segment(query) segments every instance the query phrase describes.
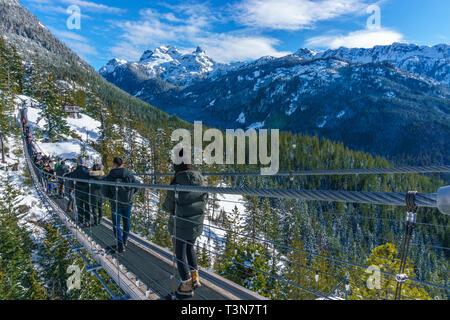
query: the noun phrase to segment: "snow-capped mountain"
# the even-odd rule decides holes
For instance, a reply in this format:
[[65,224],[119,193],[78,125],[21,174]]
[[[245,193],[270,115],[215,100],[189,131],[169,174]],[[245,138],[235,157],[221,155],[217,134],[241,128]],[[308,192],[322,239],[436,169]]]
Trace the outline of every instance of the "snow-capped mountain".
[[199,47],[191,53],[182,53],[176,47],[167,45],[168,46],[161,46],[153,50],[146,50],[141,57],[139,61],[135,62],[128,62],[124,60],[112,59],[103,67],[98,71],[106,78],[111,78],[116,81],[120,81],[119,77],[126,71],[125,69],[139,70],[142,76],[147,79],[157,79],[162,80],[174,85],[178,85],[182,86],[191,84],[194,81],[200,79],[210,72],[215,71],[224,65],[216,62],[211,58]]
[[312,59],[332,57],[337,57],[353,63],[363,63],[388,62],[393,64],[400,69],[416,73],[424,74],[450,86],[450,46],[446,44],[441,44],[433,46],[419,46],[415,44],[399,43],[395,43],[391,45],[377,46],[369,49],[359,48],[346,48],[342,47],[338,49],[319,52],[306,49],[300,49],[295,54],[305,59]]
[[[442,150],[450,137],[449,45],[441,45],[430,47],[395,43],[390,46],[378,46],[371,49],[351,49],[341,48],[336,50],[316,51],[302,48],[294,54],[279,58],[267,57],[210,71],[188,85],[182,86],[167,82],[157,77],[140,82],[134,81],[129,77],[122,82],[106,77],[114,84],[165,111],[190,121],[201,120],[208,125],[223,128],[273,128],[309,134],[316,134],[340,141],[353,148],[360,149],[383,155],[416,154]],[[450,156],[447,152],[446,162],[450,161]]]

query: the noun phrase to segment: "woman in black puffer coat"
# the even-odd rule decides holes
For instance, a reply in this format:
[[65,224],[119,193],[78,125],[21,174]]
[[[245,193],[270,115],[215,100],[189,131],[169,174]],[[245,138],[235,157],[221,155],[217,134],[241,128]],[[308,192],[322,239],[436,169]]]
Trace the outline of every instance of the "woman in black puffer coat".
[[[178,295],[191,296],[194,294],[193,289],[200,286],[196,254],[194,247],[196,239],[203,233],[203,222],[205,214],[205,206],[207,197],[207,193],[191,192],[179,192],[178,200],[175,206],[175,196],[174,191],[169,191],[163,205],[163,209],[172,214],[169,223],[169,233],[175,237],[174,241],[175,253],[177,260],[178,269],[182,282],[177,290]],[[200,172],[194,169],[189,165],[186,164],[174,165],[175,170],[175,174],[170,185],[204,186],[205,182],[203,177]],[[174,221],[174,216],[179,218]]]

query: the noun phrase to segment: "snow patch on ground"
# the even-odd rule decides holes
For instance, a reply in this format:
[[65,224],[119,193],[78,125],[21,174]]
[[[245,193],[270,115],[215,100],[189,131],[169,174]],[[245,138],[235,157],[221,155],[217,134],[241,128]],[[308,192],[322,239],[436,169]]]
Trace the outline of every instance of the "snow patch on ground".
[[83,138],[88,137],[93,140],[97,140],[99,136],[101,123],[98,121],[84,114],[80,113],[80,118],[65,118],[70,127],[72,131],[74,131]]
[[77,157],[79,157],[82,151],[83,144],[86,149],[87,158],[88,162],[94,163],[96,160],[101,159],[100,155],[93,149],[78,140],[74,139],[70,139],[65,141],[50,143],[40,143],[38,144],[43,153],[51,156],[55,158],[60,157],[65,160],[76,160]]
[[327,121],[327,117],[325,117],[321,122],[317,124],[317,127],[322,128],[326,125]]
[[247,129],[259,129],[263,127],[264,127],[265,123],[265,121],[261,121],[263,122],[258,122],[252,123],[249,127],[248,125]]
[[[22,222],[26,227],[26,228],[32,232],[32,237],[34,241],[39,241],[43,235],[43,230],[34,223],[46,218],[48,214],[47,210],[43,206],[37,193],[37,192],[33,186],[27,186],[25,183],[25,173],[27,170],[27,166],[23,156],[17,157],[11,152],[6,153],[6,165],[10,166],[17,163],[19,164],[19,171],[11,171],[11,167],[8,171],[0,170],[0,193],[2,194],[6,193],[4,180],[10,179],[10,183],[20,190],[20,199],[17,205],[24,205],[29,209],[26,215],[23,217]],[[20,137],[12,137],[14,138],[5,139],[6,143],[5,144],[8,150],[15,151],[22,150],[22,142]],[[5,164],[1,164],[2,167]]]
[[[216,206],[213,211],[212,205],[207,207],[208,214],[205,220],[204,231],[202,235],[198,239],[198,243],[201,247],[205,247],[210,252],[216,252],[216,242],[222,246],[225,244],[226,232],[223,228],[218,225],[214,220],[219,218],[224,211],[228,217],[236,207],[238,211],[238,219],[241,223],[241,227],[246,214],[245,201],[242,195],[235,195],[217,194],[216,199],[214,202]],[[218,185],[218,187],[229,187],[224,183]],[[213,253],[211,256],[212,262],[216,259]],[[214,194],[209,194],[210,199],[212,199]]]
[[[72,132],[81,137],[82,141],[69,137],[67,139],[52,143],[37,141],[37,146],[44,154],[49,155],[55,158],[60,157],[65,160],[76,160],[82,153],[83,146],[85,149],[85,153],[87,160],[87,164],[90,165],[101,160],[101,155],[87,144],[88,141],[96,141],[99,137],[101,123],[89,116],[81,113],[79,118],[73,118],[67,117],[66,120]],[[19,111],[23,104],[27,106],[27,116],[32,132],[37,128],[43,131],[46,122],[41,116],[41,110],[37,107],[38,105],[37,101],[27,96],[19,95],[16,99],[16,115],[19,116]]]
[[336,117],[340,119],[341,118],[345,115],[346,111],[345,110],[341,110],[343,111],[340,111]]
[[296,105],[295,107],[295,105],[291,103],[288,110],[286,111],[286,115],[289,116],[291,115],[296,111],[297,107]]
[[236,122],[243,124],[246,122],[245,115],[243,112],[241,112],[236,120]]

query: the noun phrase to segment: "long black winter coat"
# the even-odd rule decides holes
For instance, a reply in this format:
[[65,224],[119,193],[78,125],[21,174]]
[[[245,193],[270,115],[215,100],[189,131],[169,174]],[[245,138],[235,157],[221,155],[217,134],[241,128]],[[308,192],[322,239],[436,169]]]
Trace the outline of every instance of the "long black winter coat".
[[[78,179],[82,179],[89,180],[90,178],[89,169],[85,166],[78,165],[76,169],[72,172],[67,174],[66,177]],[[88,182],[84,182],[76,181],[75,184],[75,197],[84,199],[88,198],[89,192],[89,184]]]
[[[163,205],[164,210],[181,218],[182,219],[176,219],[176,238],[180,238],[186,241],[192,241],[202,234],[203,230],[203,224],[205,213],[205,209],[207,193],[191,192],[180,192],[176,206],[176,213],[175,210],[175,196],[174,191],[169,191]],[[193,170],[189,170],[177,173],[171,184],[194,186],[201,186],[205,185],[204,179],[200,172]],[[171,216],[168,227],[171,235],[174,235],[174,220]]]
[[62,177],[63,176],[67,173],[69,172],[69,167],[66,165],[60,165],[55,171],[55,172],[58,177]]
[[[98,184],[92,183],[91,184],[91,203],[102,203],[104,200],[102,189],[103,186]],[[104,173],[101,169],[97,171],[90,171],[90,179],[93,180],[100,181],[104,179]]]
[[60,165],[55,171],[56,175],[58,176],[58,182],[61,183],[64,181],[60,178],[59,177],[63,177],[65,175],[69,172],[69,167],[66,165]]
[[[125,168],[117,168],[111,170],[104,180],[107,181],[125,183],[138,183],[135,178],[134,175]],[[117,204],[119,208],[126,207],[132,205],[134,196],[138,190],[137,188],[127,187],[117,187]],[[110,199],[111,204],[114,208],[116,201],[116,187],[112,186],[104,185],[103,188],[103,193],[106,198]]]

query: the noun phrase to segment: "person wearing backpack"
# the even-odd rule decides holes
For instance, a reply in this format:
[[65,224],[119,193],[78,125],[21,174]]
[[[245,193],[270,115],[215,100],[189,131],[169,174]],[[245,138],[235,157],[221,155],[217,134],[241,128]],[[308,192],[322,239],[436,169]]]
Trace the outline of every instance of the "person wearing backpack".
[[[135,187],[114,186],[104,185],[103,194],[110,201],[114,235],[117,240],[117,251],[120,253],[124,252],[127,242],[128,236],[130,229],[130,219],[134,196],[139,189]],[[104,181],[127,183],[138,183],[133,174],[126,169],[121,158],[115,157],[113,160],[112,168],[107,177],[105,177]],[[121,220],[123,223],[123,230],[121,230]]]
[[[174,191],[169,191],[162,207],[167,212],[171,214],[169,221],[168,229],[174,240],[174,247],[178,270],[181,279],[181,283],[176,291],[177,294],[183,296],[190,296],[194,295],[194,289],[201,286],[199,277],[196,253],[194,247],[196,239],[203,233],[203,224],[205,213],[206,200],[208,195],[207,193],[193,192],[178,192],[178,200],[176,200]],[[189,164],[180,163],[182,164],[174,164],[175,174],[170,185],[205,186],[204,178],[201,173]],[[179,153],[180,158],[183,157],[183,149]]]

